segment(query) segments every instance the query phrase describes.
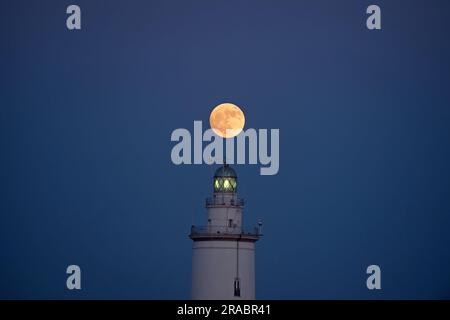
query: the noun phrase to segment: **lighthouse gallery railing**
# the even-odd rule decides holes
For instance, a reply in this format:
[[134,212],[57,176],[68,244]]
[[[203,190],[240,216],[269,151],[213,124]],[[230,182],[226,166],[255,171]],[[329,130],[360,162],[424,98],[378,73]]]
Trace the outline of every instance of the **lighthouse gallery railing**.
[[240,235],[253,236],[257,237],[262,235],[258,227],[249,228],[245,228],[217,226],[211,226],[191,226],[191,236],[202,235]]
[[244,199],[240,198],[232,199],[234,198],[229,199],[224,197],[210,197],[205,200],[206,206],[221,205],[226,205],[237,206],[241,207],[244,206]]

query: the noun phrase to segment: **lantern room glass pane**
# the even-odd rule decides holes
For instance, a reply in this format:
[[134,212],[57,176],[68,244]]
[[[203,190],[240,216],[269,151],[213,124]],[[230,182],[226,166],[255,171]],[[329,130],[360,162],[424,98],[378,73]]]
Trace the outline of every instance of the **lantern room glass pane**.
[[219,177],[214,179],[214,191],[217,192],[224,192],[228,193],[232,192],[236,192],[236,189],[237,183],[235,178],[227,177]]

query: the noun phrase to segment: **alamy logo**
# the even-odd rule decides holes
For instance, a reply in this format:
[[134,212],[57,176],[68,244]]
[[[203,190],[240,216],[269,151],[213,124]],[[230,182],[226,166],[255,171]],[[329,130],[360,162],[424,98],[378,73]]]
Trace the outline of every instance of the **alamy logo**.
[[78,289],[76,290],[81,290],[81,270],[79,266],[77,265],[69,265],[66,270],[66,273],[70,275],[67,279],[66,281],[66,285],[69,290]]
[[[258,130],[251,128],[244,130],[245,118],[243,113],[239,107],[230,103],[225,103],[217,106],[211,113],[210,120],[211,128],[204,131],[202,121],[194,121],[194,133],[192,138],[191,132],[184,128],[180,128],[173,130],[171,137],[171,141],[178,142],[172,149],[171,154],[171,160],[175,165],[186,164],[223,164],[224,158],[228,164],[246,164],[248,159],[248,164],[261,164],[260,175],[274,175],[278,173],[279,169],[279,129],[260,129]],[[209,142],[204,148],[204,142]]]

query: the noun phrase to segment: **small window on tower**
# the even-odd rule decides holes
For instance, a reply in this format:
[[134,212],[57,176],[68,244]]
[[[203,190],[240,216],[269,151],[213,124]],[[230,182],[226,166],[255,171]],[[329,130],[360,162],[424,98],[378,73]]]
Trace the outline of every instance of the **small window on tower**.
[[234,295],[235,297],[239,297],[241,296],[240,291],[240,283],[238,278],[236,278],[234,282]]
[[227,226],[232,227],[233,219],[229,219],[229,225]]

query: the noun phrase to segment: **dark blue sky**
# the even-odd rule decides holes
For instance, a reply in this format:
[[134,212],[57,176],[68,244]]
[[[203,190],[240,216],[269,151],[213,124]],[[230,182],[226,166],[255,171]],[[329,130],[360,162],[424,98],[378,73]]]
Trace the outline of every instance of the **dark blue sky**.
[[[194,120],[208,121],[210,108],[227,100],[242,106],[249,128],[280,128],[280,170],[277,176],[259,176],[259,166],[245,165],[235,166],[239,176],[239,194],[247,200],[244,220],[249,226],[263,219],[265,236],[257,245],[256,261],[257,299],[349,298],[368,299],[450,298],[450,82],[449,1],[240,1],[161,1],[2,1],[0,5],[1,63],[0,90],[0,298],[106,298],[189,299],[191,262],[190,224],[205,224],[204,198],[212,191],[211,176],[214,169],[206,165],[174,166],[170,159],[172,129],[185,127],[192,131]],[[365,28],[366,7],[374,2],[382,8],[382,31],[370,31]],[[82,31],[67,31],[65,8],[75,2],[82,9]],[[78,264],[82,270],[82,291],[76,292],[65,289],[67,265]],[[378,263],[382,271],[382,290],[376,292],[366,289],[366,266]]]

